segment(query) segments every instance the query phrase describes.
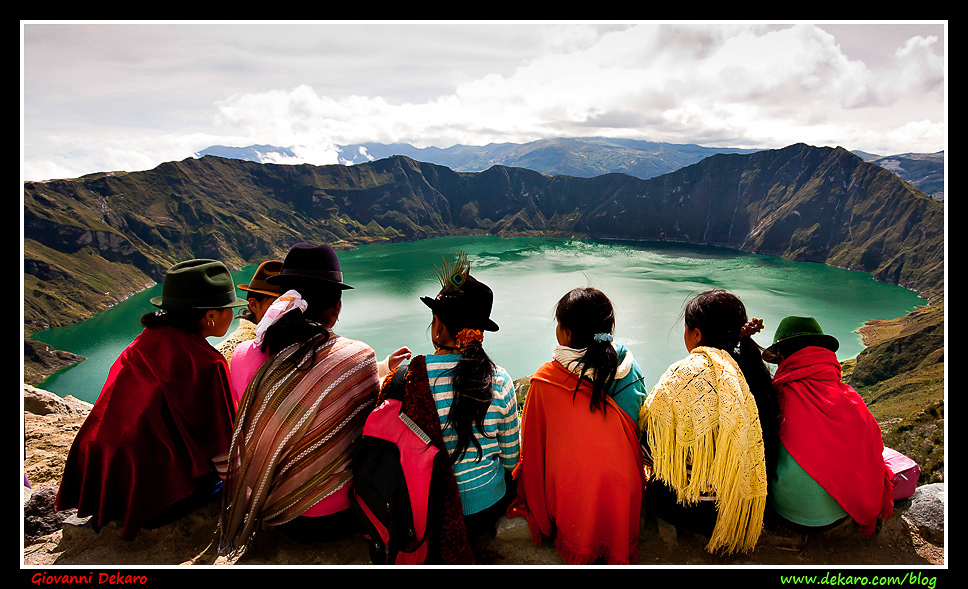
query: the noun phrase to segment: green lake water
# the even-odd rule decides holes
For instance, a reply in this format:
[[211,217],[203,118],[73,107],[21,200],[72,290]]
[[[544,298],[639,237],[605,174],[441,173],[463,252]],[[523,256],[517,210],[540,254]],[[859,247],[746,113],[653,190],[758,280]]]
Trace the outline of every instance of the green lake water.
[[[681,315],[684,304],[696,293],[712,288],[726,288],[742,298],[750,316],[763,318],[766,328],[754,338],[761,346],[769,345],[778,322],[786,315],[816,316],[825,332],[839,338],[841,360],[853,357],[864,348],[856,331],[867,319],[890,319],[904,315],[926,302],[910,290],[874,281],[869,274],[718,248],[677,244],[481,236],[442,238],[386,245],[370,245],[339,253],[345,281],[356,289],[344,292],[342,314],[334,330],[341,335],[369,343],[380,359],[402,345],[419,355],[433,352],[429,338],[430,311],[418,298],[435,295],[439,288],[433,267],[458,250],[467,251],[474,276],[492,288],[495,298],[492,316],[501,330],[486,334],[484,344],[489,356],[516,379],[530,375],[550,357],[555,344],[554,304],[567,290],[591,285],[607,293],[616,308],[616,341],[626,344],[640,363],[650,387],[671,363],[685,356]],[[50,377],[39,386],[63,396],[68,395],[94,402],[114,360],[141,330],[140,315],[154,309],[147,300],[162,293],[160,284],[80,323],[34,334],[33,338],[88,359]],[[254,265],[233,273],[237,284],[246,283],[256,269]],[[221,340],[208,338],[214,346]]]

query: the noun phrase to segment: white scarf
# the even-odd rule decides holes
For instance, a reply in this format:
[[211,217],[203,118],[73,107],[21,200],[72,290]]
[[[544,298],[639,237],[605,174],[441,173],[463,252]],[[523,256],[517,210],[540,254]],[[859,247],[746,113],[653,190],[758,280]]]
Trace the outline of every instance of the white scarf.
[[261,346],[264,336],[266,330],[283,316],[289,312],[296,309],[304,312],[308,308],[308,304],[296,290],[289,290],[276,299],[271,305],[257,326],[256,331],[255,344],[257,347]]
[[[578,369],[584,369],[584,375],[594,381],[595,369],[592,367],[580,366],[580,361],[588,349],[576,349],[561,345],[555,347],[553,354],[553,359],[557,361],[570,371],[580,377],[582,376]],[[619,380],[628,375],[632,367],[634,360],[631,351],[626,349],[625,356],[620,362],[617,368],[614,380]]]

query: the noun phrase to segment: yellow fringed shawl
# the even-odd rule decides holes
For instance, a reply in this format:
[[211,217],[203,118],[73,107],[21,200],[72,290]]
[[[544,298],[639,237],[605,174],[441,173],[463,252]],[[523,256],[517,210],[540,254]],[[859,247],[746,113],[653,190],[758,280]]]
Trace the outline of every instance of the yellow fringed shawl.
[[696,503],[702,493],[714,492],[717,497],[717,520],[706,549],[711,553],[721,549],[728,553],[754,549],[762,529],[767,490],[763,439],[755,401],[737,364],[726,351],[708,347],[696,347],[689,356],[670,366],[655,386],[639,413],[639,426],[645,429],[653,458],[655,476],[676,491],[679,503],[685,505]]

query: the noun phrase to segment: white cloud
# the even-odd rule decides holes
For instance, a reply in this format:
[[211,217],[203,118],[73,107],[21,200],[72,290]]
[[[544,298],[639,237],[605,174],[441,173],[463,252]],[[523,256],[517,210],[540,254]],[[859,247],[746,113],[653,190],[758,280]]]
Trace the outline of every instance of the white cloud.
[[897,49],[895,53],[897,64],[891,80],[900,93],[907,94],[911,92],[924,93],[922,92],[936,93],[940,92],[944,81],[944,60],[932,50],[937,43],[939,38],[932,36],[926,37],[916,36],[909,39],[903,47]]
[[[490,74],[460,85],[451,94],[419,103],[392,103],[378,96],[323,97],[307,86],[235,97],[220,104],[220,120],[244,131],[279,140],[308,133],[340,142],[406,141],[421,145],[481,144],[492,141],[525,141],[565,132],[583,136],[615,132],[614,124],[594,125],[595,120],[629,120],[628,113],[635,113],[642,126],[626,129],[623,133],[661,141],[693,141],[696,136],[717,136],[736,145],[773,146],[832,135],[833,125],[852,125],[854,109],[894,104],[913,84],[931,90],[943,79],[942,60],[930,50],[931,42],[915,37],[897,51],[898,67],[881,80],[861,62],[844,56],[832,35],[808,24],[788,27],[683,25],[643,25],[594,35],[585,27],[568,27],[586,34],[556,37],[549,44],[547,52],[519,66],[511,75]],[[849,132],[839,140],[851,147]],[[940,101],[928,106],[939,114]]]
[[46,151],[36,146],[32,150],[38,154],[26,161],[23,170],[24,180],[42,180],[56,178],[71,178],[95,172],[144,170],[153,168],[163,162],[181,160],[192,156],[197,151],[205,147],[220,143],[233,143],[233,137],[199,134],[158,133],[142,130],[142,132],[112,136],[92,146],[90,134],[61,134],[45,138]]
[[[946,136],[943,43],[923,30],[892,26],[893,44],[874,53],[873,40],[861,44],[850,32],[877,33],[878,27],[748,24],[739,22],[718,24],[474,23],[411,25],[291,25],[124,27],[42,29],[25,48],[25,168],[40,169],[40,161],[66,164],[83,152],[100,152],[85,164],[114,162],[101,170],[122,168],[216,145],[270,144],[289,147],[309,163],[336,163],[336,143],[411,142],[419,147],[528,141],[551,136],[620,136],[659,141],[742,147],[780,147],[799,141],[886,153],[942,150]],[[77,121],[84,123],[73,142],[63,138]]]

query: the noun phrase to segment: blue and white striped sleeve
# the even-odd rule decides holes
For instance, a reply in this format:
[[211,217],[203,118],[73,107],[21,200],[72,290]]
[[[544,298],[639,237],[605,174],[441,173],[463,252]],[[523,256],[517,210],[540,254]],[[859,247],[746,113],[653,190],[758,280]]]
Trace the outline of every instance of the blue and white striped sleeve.
[[520,428],[513,380],[505,370],[501,369],[495,372],[494,385],[495,397],[499,397],[500,401],[501,412],[497,435],[500,448],[500,458],[504,468],[510,470],[514,468],[518,461],[520,449]]

